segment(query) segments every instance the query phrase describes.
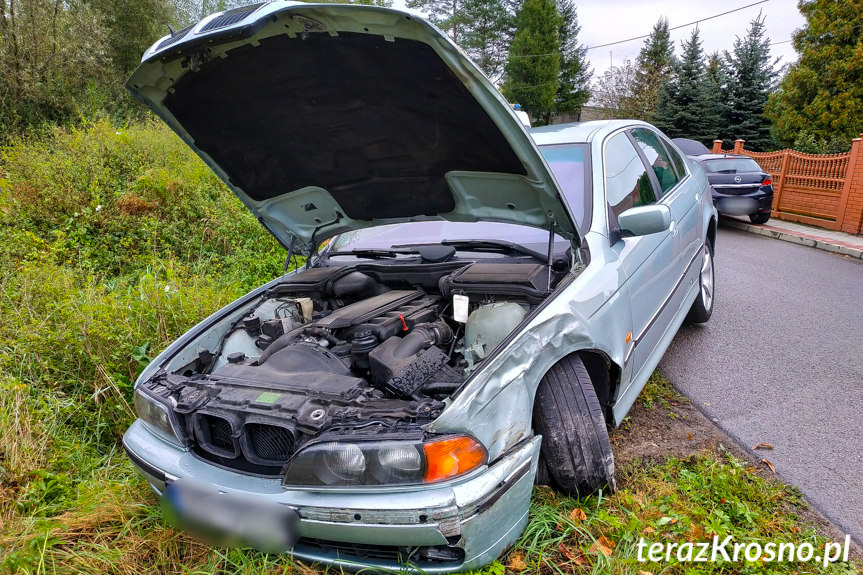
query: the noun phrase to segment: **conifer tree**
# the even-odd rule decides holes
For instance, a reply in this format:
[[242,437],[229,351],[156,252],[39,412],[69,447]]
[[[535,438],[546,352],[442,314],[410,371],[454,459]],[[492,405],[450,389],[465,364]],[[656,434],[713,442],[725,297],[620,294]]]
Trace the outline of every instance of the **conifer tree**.
[[731,53],[725,52],[725,58],[729,73],[727,93],[728,112],[726,117],[727,135],[730,139],[746,139],[747,148],[758,151],[768,149],[774,145],[770,132],[770,119],[764,114],[769,95],[775,87],[778,72],[775,68],[776,62],[771,60],[769,46],[770,40],[766,35],[764,16],[759,16],[751,22],[746,35],[742,38],[737,38]]
[[559,33],[562,20],[553,0],[525,0],[517,15],[515,32],[506,66],[506,79],[502,89],[504,94],[511,102],[521,104],[539,125],[548,124],[555,111],[555,98],[558,92],[558,88],[561,58]]
[[771,95],[767,113],[773,121],[773,133],[783,146],[790,146],[797,140],[818,151],[837,151],[847,147],[851,138],[856,137],[863,131],[863,0],[806,0],[797,4],[807,23],[793,35],[793,44],[800,57],[782,81],[777,92]]

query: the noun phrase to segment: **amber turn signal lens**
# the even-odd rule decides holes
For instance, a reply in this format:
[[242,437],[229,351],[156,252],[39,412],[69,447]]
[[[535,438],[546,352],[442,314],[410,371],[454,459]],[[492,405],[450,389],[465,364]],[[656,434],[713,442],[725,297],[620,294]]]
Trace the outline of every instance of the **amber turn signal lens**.
[[424,444],[423,448],[426,464],[423,481],[427,483],[448,479],[465,473],[487,463],[487,453],[484,447],[475,440],[467,436],[459,436],[447,438]]

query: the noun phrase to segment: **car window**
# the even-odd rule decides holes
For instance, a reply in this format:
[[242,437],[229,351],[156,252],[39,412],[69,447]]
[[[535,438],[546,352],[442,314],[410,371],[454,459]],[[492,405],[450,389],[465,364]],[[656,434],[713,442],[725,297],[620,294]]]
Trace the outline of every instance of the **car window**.
[[540,150],[549,166],[564,195],[572,214],[581,233],[585,233],[589,230],[592,213],[592,205],[589,180],[587,178],[589,171],[585,169],[586,161],[586,146],[582,144],[567,144],[565,145],[555,145],[541,146]]
[[664,194],[676,185],[680,179],[676,172],[668,153],[657,137],[652,131],[642,128],[637,128],[632,130],[632,135],[644,154],[648,162],[652,167],[655,173],[661,189],[661,194]]
[[711,173],[721,173],[730,174],[754,172],[762,172],[761,167],[753,159],[747,158],[718,158],[720,159],[708,160],[703,163],[706,172]]
[[629,139],[625,133],[619,133],[610,139],[605,148],[605,174],[607,202],[615,221],[610,223],[611,228],[616,228],[616,216],[632,207],[650,204],[655,201],[654,190],[644,164]]
[[685,161],[668,139],[660,135],[659,138],[669,156],[677,174],[680,179],[684,178],[686,174]]

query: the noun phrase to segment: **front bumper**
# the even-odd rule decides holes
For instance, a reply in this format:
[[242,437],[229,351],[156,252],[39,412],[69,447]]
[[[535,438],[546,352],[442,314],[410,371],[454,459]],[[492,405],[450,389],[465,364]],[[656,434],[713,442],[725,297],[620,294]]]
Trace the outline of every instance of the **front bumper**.
[[306,562],[333,564],[353,570],[369,567],[400,570],[409,555],[412,568],[430,573],[443,573],[477,568],[495,559],[514,543],[526,524],[541,437],[534,437],[522,443],[489,466],[463,477],[438,485],[410,486],[395,488],[354,488],[321,490],[284,488],[279,479],[248,476],[216,467],[157,437],[139,419],[126,432],[123,442],[131,461],[157,492],[162,493],[167,483],[183,477],[206,483],[225,493],[258,497],[273,503],[292,507],[299,514],[298,531],[300,539],[289,553]]
[[749,215],[759,213],[770,213],[772,209],[773,195],[772,190],[766,190],[760,189],[756,192],[743,195],[730,194],[719,192],[714,188],[711,187],[713,202],[719,213],[731,215]]

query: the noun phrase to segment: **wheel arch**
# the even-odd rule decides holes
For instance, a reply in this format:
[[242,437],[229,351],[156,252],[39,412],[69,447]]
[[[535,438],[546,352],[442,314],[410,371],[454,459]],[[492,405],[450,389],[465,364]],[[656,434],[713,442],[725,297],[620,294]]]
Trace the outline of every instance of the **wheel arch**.
[[[561,357],[550,366],[546,373],[555,365],[571,355],[578,355],[586,368],[592,384],[602,407],[607,422],[612,422],[612,413],[611,409],[620,383],[621,369],[604,351],[593,348],[584,348]],[[536,402],[536,389],[532,400]],[[536,387],[537,391],[541,383],[542,377]]]
[[715,218],[711,217],[708,226],[706,237],[709,240],[711,248],[711,254],[713,254],[715,250],[716,240],[717,227],[717,223]]

